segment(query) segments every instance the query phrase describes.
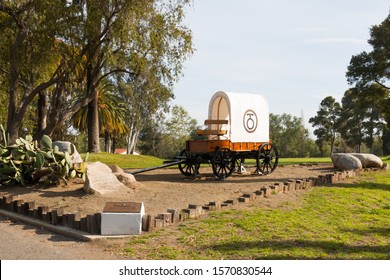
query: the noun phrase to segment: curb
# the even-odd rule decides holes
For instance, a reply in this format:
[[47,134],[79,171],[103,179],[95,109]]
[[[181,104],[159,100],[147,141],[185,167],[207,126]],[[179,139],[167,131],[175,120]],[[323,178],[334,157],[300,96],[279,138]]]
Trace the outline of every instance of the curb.
[[36,219],[30,218],[23,215],[0,209],[0,215],[1,215],[7,218],[35,226],[46,229],[50,231],[82,241],[91,241],[100,239],[115,238],[121,238],[130,236],[128,235],[117,235],[113,236],[103,235],[105,236],[99,235],[89,235],[82,231],[73,229],[65,226],[54,225],[43,222]]

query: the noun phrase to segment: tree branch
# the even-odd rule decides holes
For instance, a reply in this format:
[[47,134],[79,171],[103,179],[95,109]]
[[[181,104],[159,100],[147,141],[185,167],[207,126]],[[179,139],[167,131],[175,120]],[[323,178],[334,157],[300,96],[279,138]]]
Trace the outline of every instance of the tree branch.
[[375,80],[376,83],[388,90],[390,90],[390,87],[387,86],[377,80]]
[[113,70],[112,70],[108,72],[103,75],[95,82],[94,86],[96,86],[105,78],[115,73],[126,73],[132,75],[136,74],[132,71],[131,71],[124,69],[115,69]]

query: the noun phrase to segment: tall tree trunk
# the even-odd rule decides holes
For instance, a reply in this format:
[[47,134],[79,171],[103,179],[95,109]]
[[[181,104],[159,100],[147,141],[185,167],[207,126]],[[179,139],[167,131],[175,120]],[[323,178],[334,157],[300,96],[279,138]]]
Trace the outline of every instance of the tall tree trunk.
[[127,149],[126,153],[128,154],[132,154],[134,153],[137,140],[139,132],[139,129],[137,129],[136,121],[132,120],[130,126],[130,130],[127,136],[126,135]]
[[386,156],[390,155],[390,129],[388,124],[385,124],[384,127],[382,134],[382,145],[383,155]]
[[44,130],[47,126],[47,116],[48,112],[47,108],[48,106],[47,93],[44,91],[43,91],[39,93],[38,104],[38,109],[37,107],[38,113],[38,119],[37,128],[38,132]]
[[113,140],[111,136],[107,131],[105,134],[105,151],[109,153],[114,153],[113,149],[112,148],[112,140]]
[[99,128],[98,104],[97,92],[95,88],[94,90],[93,88],[95,97],[88,105],[88,151],[92,153],[100,153]]
[[17,113],[18,101],[18,94],[19,72],[19,66],[21,58],[20,50],[22,46],[25,39],[25,31],[20,27],[14,43],[11,47],[10,54],[10,73],[9,96],[8,112],[7,121],[7,128],[6,132],[9,138],[10,144],[14,143],[19,136],[19,131],[21,127],[22,117]]
[[112,137],[112,146],[111,147],[112,153],[115,153],[116,145],[116,138],[114,137]]

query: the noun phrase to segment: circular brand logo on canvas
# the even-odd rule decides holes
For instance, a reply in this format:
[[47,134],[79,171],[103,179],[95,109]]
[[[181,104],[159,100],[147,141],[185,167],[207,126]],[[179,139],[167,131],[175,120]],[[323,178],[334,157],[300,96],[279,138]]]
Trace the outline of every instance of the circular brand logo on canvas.
[[244,114],[243,120],[243,124],[246,131],[250,133],[252,133],[256,130],[258,123],[258,121],[256,113],[252,110],[247,110]]

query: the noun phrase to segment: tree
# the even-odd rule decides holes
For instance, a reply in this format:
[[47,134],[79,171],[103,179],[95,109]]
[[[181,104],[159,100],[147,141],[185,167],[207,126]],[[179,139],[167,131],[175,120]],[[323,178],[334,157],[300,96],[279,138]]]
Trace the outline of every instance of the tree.
[[[129,128],[125,122],[125,118],[128,113],[128,109],[122,99],[116,94],[111,91],[115,89],[113,84],[106,82],[100,84],[97,90],[98,94],[98,111],[99,129],[101,136],[104,136],[105,140],[105,150],[108,152],[114,152],[113,143],[120,135],[128,134]],[[89,106],[87,105],[73,115],[72,119],[74,127],[83,132],[87,132],[87,123]]]
[[345,141],[348,146],[354,148],[357,152],[361,152],[361,147],[363,143],[363,134],[364,136],[363,125],[364,113],[361,109],[360,105],[357,99],[356,89],[350,89],[345,92],[343,97],[341,101],[342,106],[342,110],[340,116],[340,125],[339,129],[341,136]]
[[121,82],[138,82],[148,87],[147,96],[142,102],[151,102],[154,95],[160,95],[160,89],[165,87],[164,97],[169,92],[169,98],[165,98],[164,102],[172,97],[172,85],[179,78],[184,60],[193,52],[191,34],[190,30],[183,25],[184,7],[189,4],[189,0],[166,1],[162,0],[123,0],[109,1],[105,0],[55,1],[44,0],[40,1],[27,0],[15,1],[0,0],[0,52],[0,72],[4,87],[8,87],[7,92],[9,102],[7,124],[7,131],[12,139],[17,138],[22,121],[35,99],[40,96],[37,108],[39,119],[37,136],[53,133],[59,123],[64,123],[83,106],[89,104],[88,116],[89,150],[95,152],[99,151],[98,98],[97,88],[102,81],[108,79],[114,82],[113,76],[120,73]]
[[93,97],[89,105],[88,116],[88,128],[89,150],[93,152],[99,152],[99,142],[98,109],[96,87],[103,79],[117,73],[123,73],[125,78],[133,76],[139,77],[147,69],[153,69],[160,83],[166,83],[171,86],[181,73],[182,64],[185,59],[192,51],[191,32],[182,25],[184,6],[188,4],[189,0],[165,1],[152,0],[140,1],[119,0],[110,2],[102,0],[98,1],[86,0],[81,7],[79,12],[82,17],[82,23],[83,35],[78,43],[80,44],[81,54],[86,57],[86,95]]
[[387,96],[387,91],[377,84],[371,84],[370,86],[359,88],[352,88],[346,91],[342,100],[342,110],[340,116],[340,131],[342,136],[350,147],[356,147],[359,153],[361,150],[361,146],[364,142],[372,152],[375,137],[381,133],[385,124],[383,117],[383,113],[385,104],[383,104],[384,96]]
[[368,42],[374,49],[370,52],[363,52],[357,55],[352,56],[349,66],[348,65],[347,78],[348,82],[360,88],[375,83],[388,90],[390,89],[388,84],[390,77],[390,15],[379,25],[374,25],[370,30],[370,38]]
[[[128,153],[132,153],[135,149],[138,137],[143,127],[159,113],[168,112],[168,103],[174,98],[173,91],[173,86],[180,76],[184,60],[193,52],[191,34],[190,30],[182,24],[184,14],[183,9],[190,1],[184,0],[178,1],[147,1],[145,5],[152,5],[146,15],[137,14],[127,26],[130,45],[123,45],[114,65],[121,65],[125,62],[131,64],[127,66],[132,70],[133,75],[117,72],[116,78],[120,93],[128,105],[131,111],[127,119],[127,124],[131,128],[127,138]],[[126,53],[132,53],[131,60],[127,59]]]
[[306,150],[301,150],[300,147],[309,144],[310,140],[308,135],[308,131],[303,125],[302,118],[297,117],[289,114],[276,115],[271,113],[270,116],[270,137],[278,149],[281,157],[302,157],[309,156]]
[[[387,132],[383,135],[383,139],[384,154],[388,148],[384,148],[390,146],[389,137],[386,136],[389,129],[390,117],[390,98],[389,94],[390,86],[390,13],[388,16],[381,24],[372,26],[370,30],[370,38],[368,42],[372,47],[372,51],[368,52],[363,52],[352,57],[346,74],[348,82],[356,88],[366,94],[371,94],[379,91],[379,87],[384,94],[379,95],[380,100],[376,100],[381,104],[386,106],[379,106],[382,110],[381,112],[378,107],[371,112],[374,114],[382,114],[382,117],[387,121],[387,128],[383,131]],[[372,128],[366,139],[367,144],[372,147],[374,130]],[[378,116],[372,116],[372,119],[378,119]],[[373,92],[372,86],[377,87]],[[375,126],[375,123],[370,126]]]
[[22,122],[30,105],[38,94],[47,89],[64,78],[65,71],[64,62],[60,58],[58,45],[56,39],[56,35],[62,31],[58,29],[58,19],[63,18],[63,13],[66,9],[61,1],[44,1],[23,0],[21,1],[0,1],[0,49],[1,53],[0,60],[0,72],[7,88],[8,101],[7,133],[12,143],[18,138]]
[[185,144],[187,140],[191,139],[192,132],[196,129],[197,121],[191,117],[188,113],[182,106],[174,105],[171,111],[171,116],[168,120],[162,121],[161,118],[157,118],[145,125],[140,136],[142,143],[141,148],[144,153],[156,156],[162,158],[171,158],[177,155],[185,148]]
[[320,150],[322,156],[324,156],[324,145],[329,142],[330,146],[330,153],[332,154],[334,149],[334,145],[339,124],[340,111],[341,109],[340,105],[332,96],[328,96],[321,101],[319,109],[316,116],[309,119],[309,122],[316,128],[313,133],[317,138],[316,142]]
[[169,145],[171,152],[172,156],[177,155],[180,151],[184,149],[186,141],[190,139],[191,133],[195,130],[197,125],[197,121],[190,116],[186,110],[182,106],[174,105],[171,111],[171,118],[165,122],[164,128],[165,127],[164,131],[166,135],[165,141]]
[[161,83],[155,73],[147,71],[144,71],[136,76],[130,76],[126,81],[123,77],[119,77],[117,82],[119,93],[125,102],[129,110],[125,120],[130,129],[127,135],[127,153],[131,154],[135,151],[139,135],[142,129],[155,119],[157,114],[168,112],[168,103],[173,97],[172,89]]

